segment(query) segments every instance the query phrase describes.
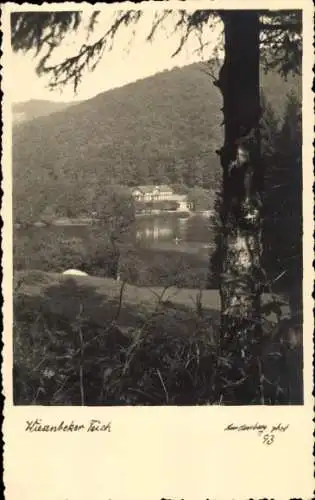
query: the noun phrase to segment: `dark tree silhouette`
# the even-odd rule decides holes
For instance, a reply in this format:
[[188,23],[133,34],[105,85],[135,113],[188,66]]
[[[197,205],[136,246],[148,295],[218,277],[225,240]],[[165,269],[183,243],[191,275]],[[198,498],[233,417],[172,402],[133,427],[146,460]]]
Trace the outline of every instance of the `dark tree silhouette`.
[[269,130],[273,130],[273,141],[269,140],[268,157],[266,164],[265,197],[264,207],[266,214],[263,228],[265,245],[264,252],[264,266],[269,270],[270,278],[275,281],[274,290],[287,290],[290,301],[291,313],[294,320],[301,324],[302,286],[302,272],[303,268],[302,261],[302,128],[301,103],[295,94],[291,92],[288,96],[283,121],[276,124],[275,119],[269,111]]
[[112,186],[109,188],[102,189],[102,194],[96,194],[95,198],[96,200],[93,207],[96,213],[97,220],[95,225],[96,231],[101,232],[101,238],[106,239],[110,242],[112,249],[113,255],[109,272],[109,276],[115,279],[119,279],[120,259],[121,253],[120,246],[126,241],[126,236],[129,242],[132,237],[132,232],[135,219],[135,210],[134,201],[131,195],[123,189],[116,186]]
[[[222,342],[222,348],[231,358],[232,371],[227,377],[235,382],[240,389],[235,397],[241,403],[262,401],[262,394],[256,394],[260,376],[258,368],[260,331],[260,303],[263,281],[261,273],[261,245],[263,170],[260,158],[260,123],[261,113],[259,83],[259,64],[262,59],[266,68],[277,68],[285,78],[291,72],[299,72],[302,52],[301,32],[302,26],[302,11],[290,11],[224,10],[220,11],[198,10],[194,12],[165,10],[157,11],[148,40],[152,39],[166,18],[173,15],[175,30],[181,31],[181,40],[175,55],[179,52],[193,33],[199,35],[201,51],[203,47],[202,34],[205,29],[212,29],[221,19],[224,32],[224,61],[215,83],[222,92],[225,139],[223,146],[219,153],[223,170],[223,200],[221,213],[222,231],[221,247],[222,273],[220,277]],[[110,26],[96,42],[84,44],[76,55],[54,65],[49,61],[54,49],[60,45],[68,32],[77,30],[82,22],[82,14],[78,12],[14,13],[11,18],[12,34],[12,46],[14,51],[36,49],[39,59],[37,68],[38,74],[50,74],[52,87],[71,82],[77,88],[86,67],[94,69],[106,49],[110,50],[120,27],[136,24],[144,13],[140,10],[121,10],[116,13]],[[94,12],[90,17],[89,31],[93,32],[96,23],[99,19],[99,12]],[[250,378],[250,385],[237,383]],[[223,393],[219,382],[218,391]]]

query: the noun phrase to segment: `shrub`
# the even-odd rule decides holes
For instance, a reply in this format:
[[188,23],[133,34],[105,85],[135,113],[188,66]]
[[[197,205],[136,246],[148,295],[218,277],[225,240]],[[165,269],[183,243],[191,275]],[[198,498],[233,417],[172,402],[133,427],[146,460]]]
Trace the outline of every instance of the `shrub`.
[[[71,405],[160,405],[238,404],[239,398],[248,400],[248,404],[260,404],[259,388],[250,387],[251,378],[250,366],[244,378],[245,382],[224,379],[229,355],[218,352],[219,324],[212,311],[196,311],[164,301],[161,296],[154,311],[140,311],[141,304],[130,306],[122,299],[120,306],[108,296],[102,297],[90,287],[78,285],[75,280],[67,278],[56,285],[51,285],[37,295],[24,294],[17,288],[14,299],[14,404]],[[263,355],[260,360],[265,404],[275,404],[302,403],[302,382],[299,377],[302,373],[301,345],[297,347],[286,341],[289,329],[285,326],[283,331],[265,334]],[[90,315],[84,311],[88,302],[94,307]],[[125,327],[120,326],[120,317],[125,319]],[[102,318],[98,320],[97,309],[102,311]]]

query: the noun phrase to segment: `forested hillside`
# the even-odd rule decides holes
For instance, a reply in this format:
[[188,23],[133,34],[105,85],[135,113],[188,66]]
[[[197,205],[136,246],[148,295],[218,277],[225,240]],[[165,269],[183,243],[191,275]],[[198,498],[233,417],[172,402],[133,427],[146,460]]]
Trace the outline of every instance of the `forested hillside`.
[[45,100],[39,100],[30,100],[25,102],[17,103],[13,103],[12,108],[12,119],[14,124],[18,124],[44,116],[50,115],[53,113],[64,110],[73,104],[72,103],[62,102],[57,102]]
[[[183,68],[165,72],[107,92],[57,113],[31,120],[14,127],[13,138],[14,215],[21,213],[36,216],[47,210],[57,214],[88,212],[92,202],[108,183],[131,185],[151,183],[183,183],[190,187],[198,185],[207,188],[216,188],[220,174],[219,160],[215,152],[222,144],[223,139],[221,103],[221,95],[201,65],[196,64]],[[283,81],[278,74],[270,73],[266,75],[262,72],[262,89],[278,115],[282,115],[287,94],[292,88],[298,93],[297,80]]]

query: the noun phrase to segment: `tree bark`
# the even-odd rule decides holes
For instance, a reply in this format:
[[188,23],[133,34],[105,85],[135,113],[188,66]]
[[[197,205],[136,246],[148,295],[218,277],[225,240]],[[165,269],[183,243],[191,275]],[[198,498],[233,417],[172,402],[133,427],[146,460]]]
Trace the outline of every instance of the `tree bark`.
[[221,16],[224,24],[225,38],[225,58],[217,84],[223,96],[223,105],[225,136],[224,146],[219,152],[223,173],[223,196],[221,210],[222,235],[220,247],[222,260],[220,285],[221,305],[221,356],[229,359],[230,367],[224,375],[224,385],[221,376],[220,397],[235,404],[249,404],[254,402],[259,391],[259,371],[257,367],[259,351],[261,281],[261,196],[263,185],[263,175],[260,159],[260,147],[259,122],[261,113],[260,102],[259,47],[259,15],[254,11],[222,11]]

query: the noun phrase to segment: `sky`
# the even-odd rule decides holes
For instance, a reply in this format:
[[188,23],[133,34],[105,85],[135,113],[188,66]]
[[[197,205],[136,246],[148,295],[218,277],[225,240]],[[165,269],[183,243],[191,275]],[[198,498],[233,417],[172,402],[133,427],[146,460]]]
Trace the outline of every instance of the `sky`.
[[[153,15],[152,11],[146,11],[137,26],[136,33],[132,38],[133,27],[123,27],[115,38],[113,49],[104,53],[102,59],[94,72],[87,72],[82,81],[75,96],[72,85],[64,86],[62,90],[50,91],[47,87],[48,81],[47,77],[38,77],[35,70],[38,61],[33,53],[21,54],[12,54],[10,68],[10,91],[13,102],[23,102],[32,99],[45,99],[55,101],[67,101],[88,99],[102,92],[152,75],[161,71],[183,66],[200,61],[207,61],[213,54],[213,48],[218,46],[222,28],[220,22],[214,30],[207,28],[203,36],[203,42],[206,46],[202,54],[198,50],[200,45],[196,36],[192,36],[178,55],[174,57],[171,56],[177,48],[180,41],[180,33],[171,34],[174,28],[174,16],[170,17],[157,32],[153,42],[147,42],[146,38],[152,26]],[[78,32],[67,37],[54,55],[54,62],[60,61],[78,52],[80,48],[86,39],[86,30],[83,25]],[[110,19],[102,13],[95,31],[90,40],[95,42],[104,32],[104,28],[110,24]]]

